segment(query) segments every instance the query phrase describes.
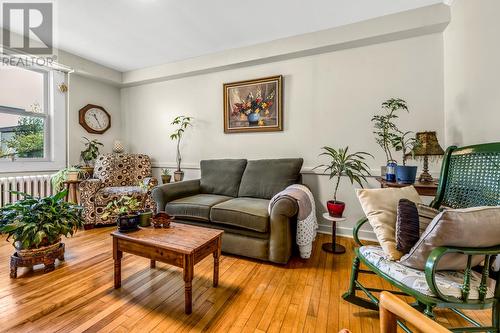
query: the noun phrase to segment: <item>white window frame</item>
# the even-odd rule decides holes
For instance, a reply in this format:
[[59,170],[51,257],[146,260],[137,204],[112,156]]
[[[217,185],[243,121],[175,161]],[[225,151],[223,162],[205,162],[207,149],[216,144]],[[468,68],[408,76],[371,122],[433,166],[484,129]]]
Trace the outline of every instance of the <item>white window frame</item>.
[[42,68],[35,68],[31,67],[22,69],[33,70],[44,74],[44,92],[43,113],[34,113],[21,109],[0,106],[0,110],[5,113],[33,117],[39,117],[45,119],[44,124],[45,131],[44,136],[44,158],[16,158],[13,160],[0,160],[0,176],[2,173],[31,172],[50,172],[58,170],[66,166],[66,143],[67,139],[66,132],[66,95],[59,91],[58,87],[61,83],[65,83],[67,78],[65,73],[59,71]]

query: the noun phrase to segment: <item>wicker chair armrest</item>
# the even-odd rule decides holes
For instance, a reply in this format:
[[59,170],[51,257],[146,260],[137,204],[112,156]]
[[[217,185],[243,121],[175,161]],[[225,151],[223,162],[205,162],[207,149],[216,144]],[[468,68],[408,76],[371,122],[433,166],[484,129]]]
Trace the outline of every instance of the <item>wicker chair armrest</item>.
[[364,224],[368,222],[368,219],[365,217],[359,220],[358,221],[353,229],[353,238],[357,245],[362,246],[364,245],[359,238],[359,233],[361,228]]

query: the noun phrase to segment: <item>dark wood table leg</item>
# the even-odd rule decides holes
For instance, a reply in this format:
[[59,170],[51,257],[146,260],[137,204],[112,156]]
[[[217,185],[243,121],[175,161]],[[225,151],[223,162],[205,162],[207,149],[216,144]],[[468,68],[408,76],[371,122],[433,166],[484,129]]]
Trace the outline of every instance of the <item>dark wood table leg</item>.
[[156,266],[156,261],[151,259],[150,262],[150,268],[155,268]]
[[219,261],[221,253],[221,238],[219,237],[217,241],[217,248],[215,252],[213,253],[214,261],[213,281],[213,287],[217,287],[218,286],[219,276]]
[[192,283],[194,271],[194,258],[192,254],[188,255],[184,255],[183,266],[184,266],[183,270],[183,274],[185,285],[185,314],[192,314]]
[[323,250],[334,254],[342,254],[346,252],[345,247],[340,244],[336,244],[336,222],[332,220],[332,243],[324,243],[322,246]]
[[114,288],[116,289],[121,287],[121,267],[122,251],[118,251],[118,240],[117,238],[113,238],[113,249],[114,269]]

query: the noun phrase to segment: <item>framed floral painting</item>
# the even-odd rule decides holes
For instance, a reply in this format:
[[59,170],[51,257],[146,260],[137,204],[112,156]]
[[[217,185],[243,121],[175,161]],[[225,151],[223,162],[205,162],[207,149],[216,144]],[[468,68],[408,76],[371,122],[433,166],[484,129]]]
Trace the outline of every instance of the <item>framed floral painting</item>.
[[283,131],[282,108],[282,75],[270,77],[252,80],[229,83],[224,84],[224,133],[247,132]]

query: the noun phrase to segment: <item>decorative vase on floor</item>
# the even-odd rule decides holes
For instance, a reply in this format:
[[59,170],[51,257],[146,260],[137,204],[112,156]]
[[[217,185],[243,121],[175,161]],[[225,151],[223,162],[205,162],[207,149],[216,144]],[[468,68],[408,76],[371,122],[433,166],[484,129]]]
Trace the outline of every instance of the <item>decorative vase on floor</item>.
[[396,169],[396,179],[398,183],[403,184],[412,184],[415,182],[417,170],[417,166],[397,166]]
[[254,126],[258,125],[258,124],[260,117],[258,113],[257,113],[251,112],[253,113],[248,114],[247,118],[250,126]]
[[174,172],[174,181],[177,182],[182,181],[184,177],[184,171],[181,171],[179,170]]

